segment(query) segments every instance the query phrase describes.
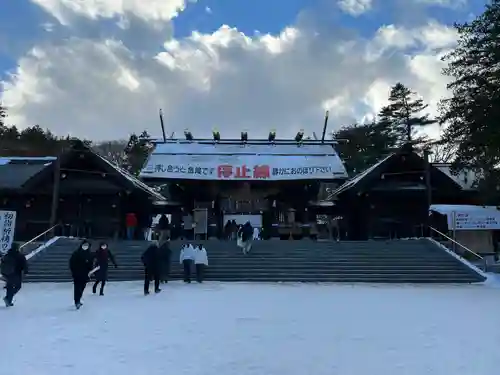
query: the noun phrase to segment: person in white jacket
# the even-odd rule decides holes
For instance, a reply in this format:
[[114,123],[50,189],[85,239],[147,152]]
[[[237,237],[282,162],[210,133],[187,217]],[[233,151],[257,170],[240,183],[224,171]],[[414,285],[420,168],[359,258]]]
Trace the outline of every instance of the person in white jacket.
[[206,249],[204,248],[202,244],[199,244],[195,251],[195,260],[196,276],[198,284],[203,282],[205,269],[208,265],[208,257]]
[[183,274],[184,282],[187,283],[191,283],[191,269],[193,262],[195,258],[195,251],[194,247],[190,244],[184,244],[181,249],[180,254],[180,262],[183,266]]

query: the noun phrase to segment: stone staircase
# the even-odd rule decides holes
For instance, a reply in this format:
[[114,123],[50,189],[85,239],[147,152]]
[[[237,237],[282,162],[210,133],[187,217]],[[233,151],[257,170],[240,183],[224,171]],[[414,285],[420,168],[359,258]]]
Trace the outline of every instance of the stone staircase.
[[[234,242],[210,240],[202,241],[208,252],[210,265],[206,273],[206,280],[224,281],[297,282],[345,282],[398,283],[471,283],[485,281],[482,276],[425,238],[415,240],[341,242],[285,241],[274,240],[268,241],[255,241],[250,255],[244,256]],[[30,261],[31,271],[26,281],[39,282],[65,282],[71,280],[68,265],[70,254],[81,242],[76,239],[61,238]],[[110,268],[109,281],[139,280],[144,276],[140,256],[149,243],[138,241],[122,241],[108,243],[119,265],[118,269]],[[182,270],[179,264],[179,251],[182,241],[171,241],[172,255],[171,279],[181,279]]]

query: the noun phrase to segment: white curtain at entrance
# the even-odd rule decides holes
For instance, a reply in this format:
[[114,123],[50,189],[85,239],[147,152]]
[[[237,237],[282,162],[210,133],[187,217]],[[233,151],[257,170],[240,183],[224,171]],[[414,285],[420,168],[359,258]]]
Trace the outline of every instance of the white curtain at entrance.
[[235,220],[236,224],[240,225],[244,225],[247,221],[249,221],[253,227],[262,228],[262,215],[253,215],[233,214],[225,214],[224,217],[224,226],[228,220],[233,221],[231,220]]

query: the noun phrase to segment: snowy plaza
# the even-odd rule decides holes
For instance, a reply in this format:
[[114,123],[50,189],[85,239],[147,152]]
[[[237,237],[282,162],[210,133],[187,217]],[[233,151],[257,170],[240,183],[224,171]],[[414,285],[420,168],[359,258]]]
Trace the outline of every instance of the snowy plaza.
[[115,375],[164,375],[168,374],[211,375],[254,375],[415,374],[493,375],[500,371],[500,330],[498,326],[500,310],[500,290],[496,284],[456,286],[367,285],[315,284],[279,284],[213,283],[184,285],[176,282],[165,285],[161,294],[144,297],[140,282],[110,283],[105,297],[92,295],[88,287],[85,293],[82,310],[76,311],[72,303],[72,288],[70,284],[26,284],[17,297],[14,308],[0,308],[0,326],[3,336],[0,375],[61,375],[70,374]]

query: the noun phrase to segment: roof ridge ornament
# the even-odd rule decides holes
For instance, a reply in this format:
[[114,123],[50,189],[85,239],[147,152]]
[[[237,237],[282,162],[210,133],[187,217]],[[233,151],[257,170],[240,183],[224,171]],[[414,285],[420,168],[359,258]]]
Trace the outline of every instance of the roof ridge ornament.
[[194,138],[190,130],[189,129],[185,129],[184,133],[186,140],[190,142],[194,141]]
[[246,131],[242,131],[240,135],[240,137],[243,147],[248,141],[248,132]]
[[304,135],[304,130],[302,129],[300,129],[297,133],[295,137],[295,142],[296,140],[297,144],[300,148],[301,145],[302,147]]

